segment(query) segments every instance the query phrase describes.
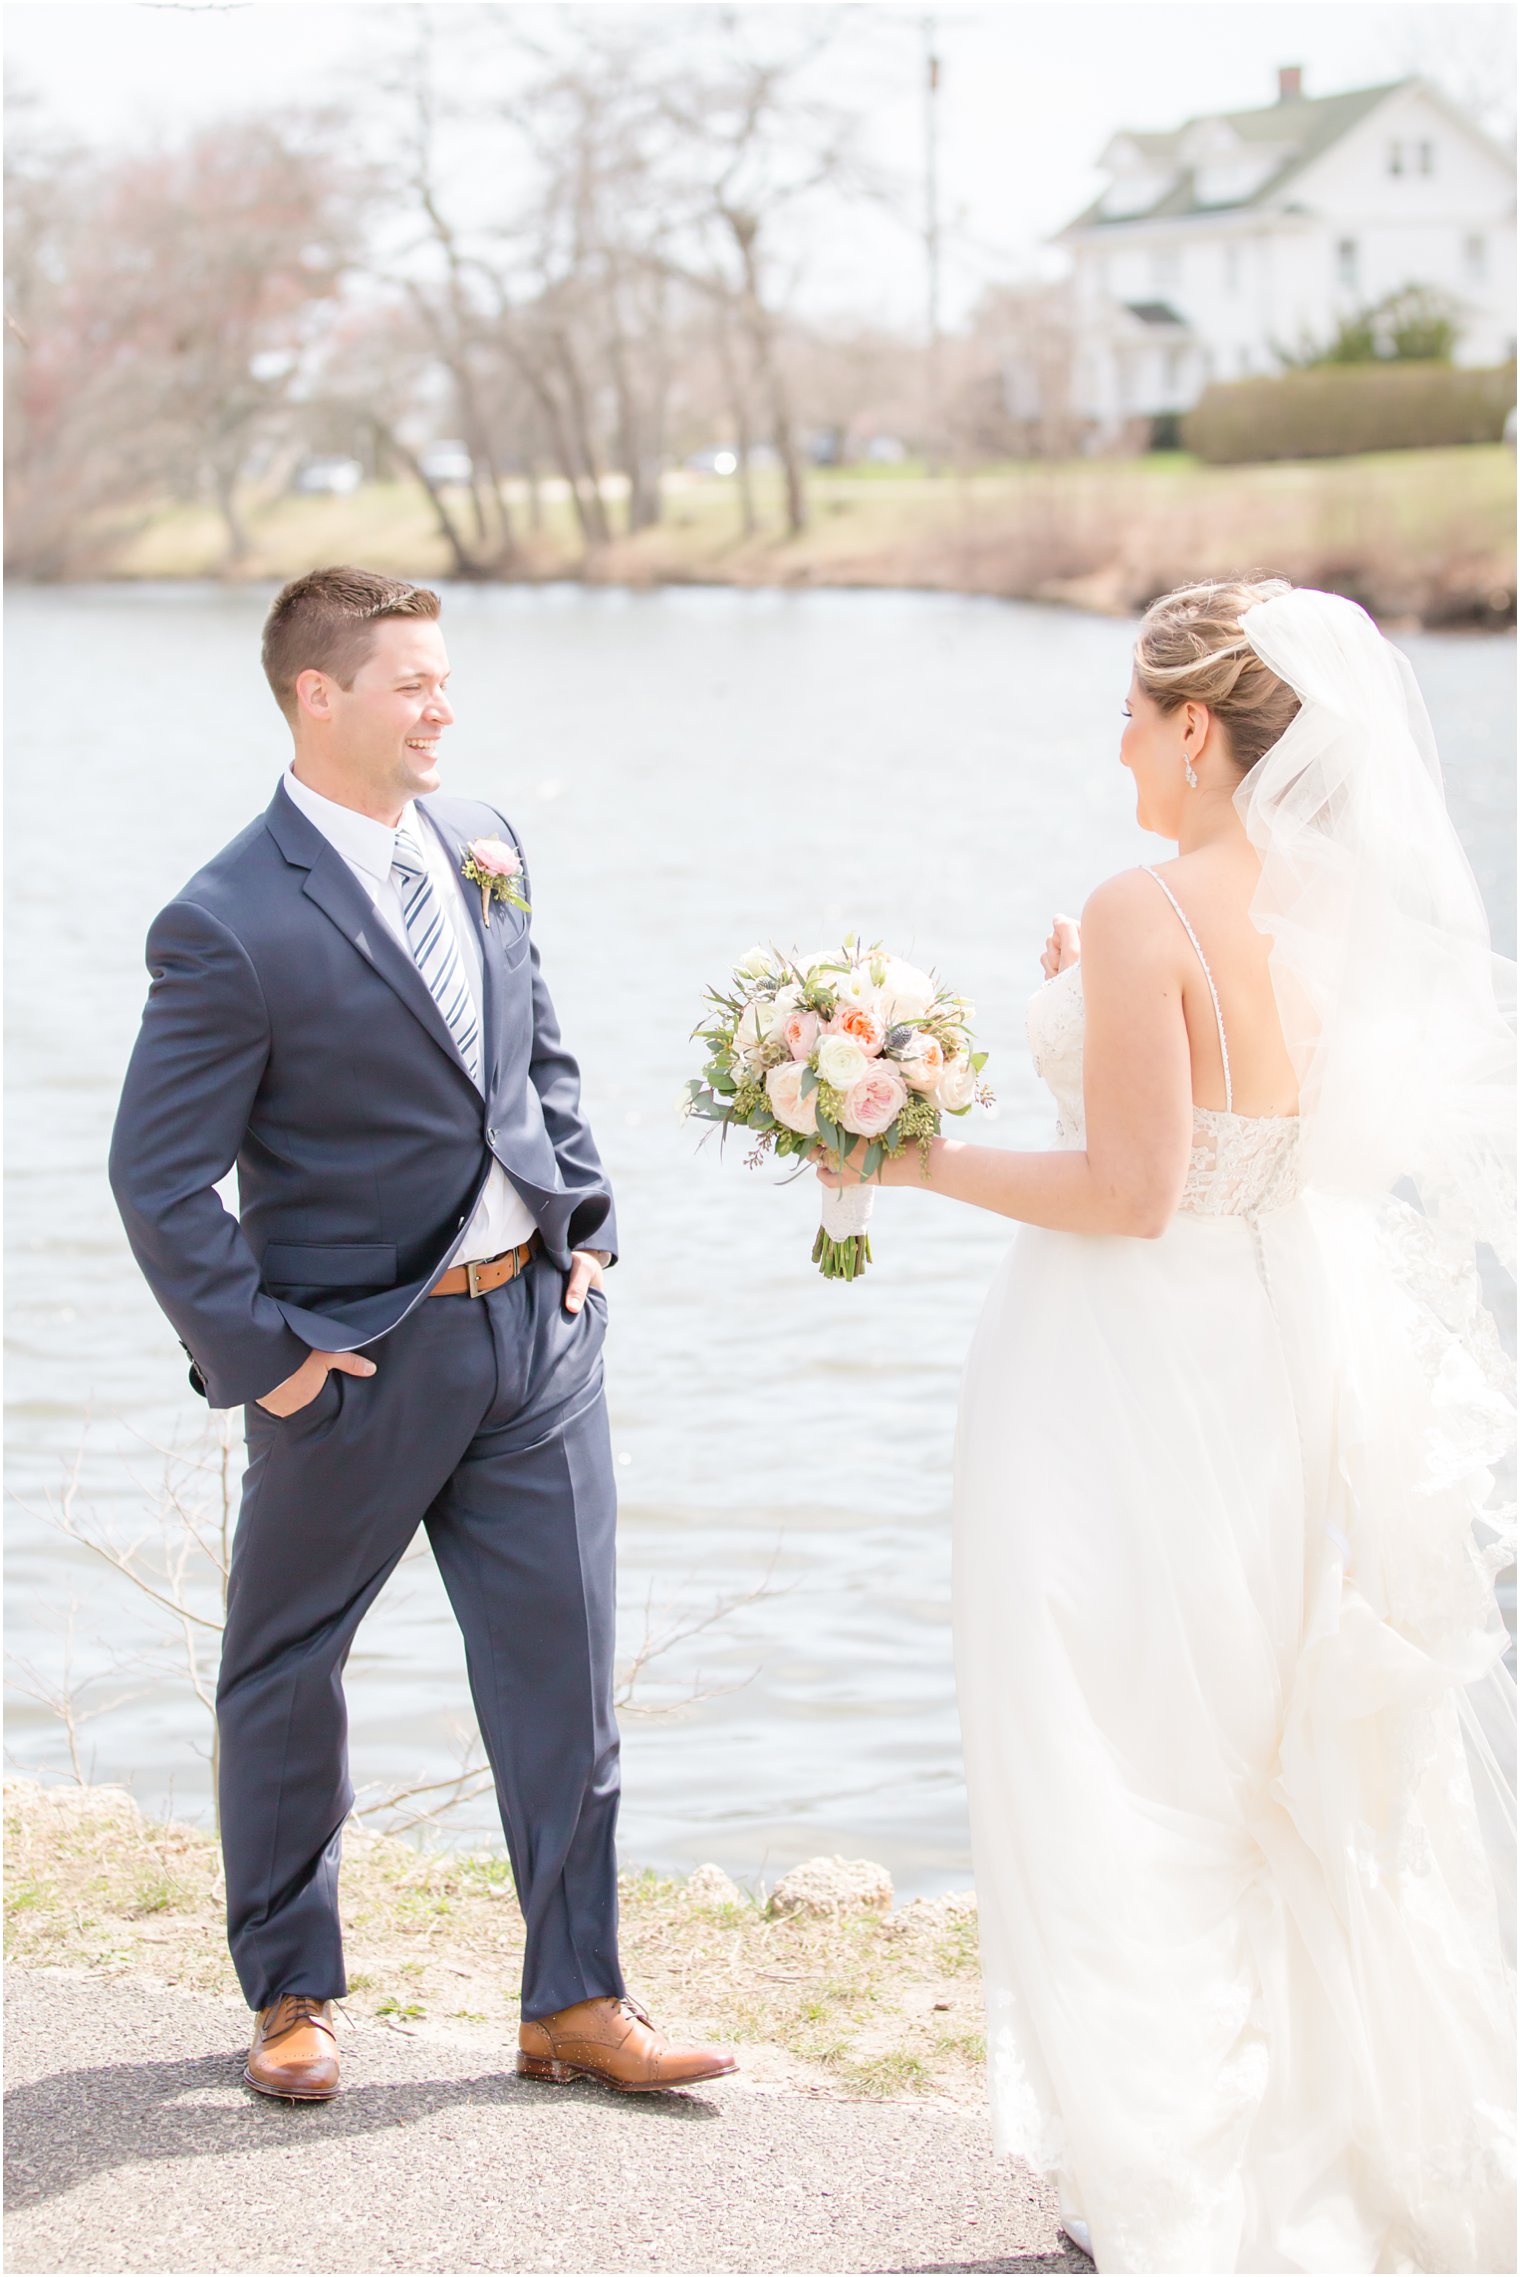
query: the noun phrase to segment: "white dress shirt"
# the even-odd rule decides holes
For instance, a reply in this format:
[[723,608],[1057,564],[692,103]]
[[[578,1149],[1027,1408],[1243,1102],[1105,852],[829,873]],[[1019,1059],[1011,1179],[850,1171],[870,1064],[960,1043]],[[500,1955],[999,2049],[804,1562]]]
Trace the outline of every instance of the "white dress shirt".
[[[339,853],[406,954],[411,956],[400,893],[392,870],[396,829],[322,796],[288,770],[283,783],[292,802]],[[400,820],[426,857],[442,919],[452,930],[482,1034],[484,1064],[483,969],[481,945],[464,900],[465,883],[432,825],[409,802]],[[453,1261],[461,1264],[492,1257],[529,1239],[537,1222],[498,1161],[494,1160],[484,1190]]]

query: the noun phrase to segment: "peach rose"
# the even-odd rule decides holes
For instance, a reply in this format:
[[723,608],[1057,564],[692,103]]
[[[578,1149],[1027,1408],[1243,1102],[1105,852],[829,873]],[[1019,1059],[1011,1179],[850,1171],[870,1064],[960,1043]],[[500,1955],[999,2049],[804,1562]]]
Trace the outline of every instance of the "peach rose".
[[846,1131],[869,1138],[878,1136],[891,1125],[907,1102],[907,1087],[900,1073],[889,1061],[872,1065],[844,1096],[841,1107],[841,1121]]
[[467,851],[477,867],[485,873],[510,879],[518,876],[522,868],[521,858],[515,847],[498,837],[485,837],[470,842]]
[[876,1011],[867,1005],[850,1001],[841,1001],[828,1025],[828,1033],[847,1036],[854,1040],[869,1057],[879,1056],[886,1033],[885,1024]]
[[797,1008],[787,1015],[783,1028],[783,1034],[791,1059],[804,1062],[809,1059],[819,1036],[821,1024],[818,1014],[805,1008]]
[[945,1065],[945,1054],[938,1038],[921,1031],[910,1039],[900,1056],[901,1071],[907,1084],[917,1092],[933,1092],[943,1076]]
[[817,1129],[816,1093],[803,1097],[800,1087],[806,1066],[799,1060],[790,1060],[770,1069],[765,1076],[765,1087],[770,1108],[777,1120],[793,1131],[809,1135]]

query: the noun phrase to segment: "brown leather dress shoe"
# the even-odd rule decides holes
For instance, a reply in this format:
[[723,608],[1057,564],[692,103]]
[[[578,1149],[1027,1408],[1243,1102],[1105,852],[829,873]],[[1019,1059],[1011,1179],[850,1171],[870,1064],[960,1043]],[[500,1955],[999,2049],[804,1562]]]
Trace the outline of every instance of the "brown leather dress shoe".
[[563,2084],[582,2076],[628,2092],[645,2092],[678,2088],[738,2071],[733,2055],[713,2048],[673,2048],[653,2026],[641,2005],[627,1997],[600,1996],[521,2025],[516,2070],[523,2077]]
[[257,2013],[251,2045],[243,2076],[247,2084],[263,2094],[297,2100],[328,2100],[340,2093],[339,2064],[331,2001],[289,1993]]

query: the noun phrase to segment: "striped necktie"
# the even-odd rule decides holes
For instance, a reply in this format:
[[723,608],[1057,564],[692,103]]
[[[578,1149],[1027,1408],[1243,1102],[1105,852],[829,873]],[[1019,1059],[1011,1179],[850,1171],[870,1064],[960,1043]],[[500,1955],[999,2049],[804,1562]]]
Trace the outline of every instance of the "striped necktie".
[[481,1082],[480,1030],[458,944],[448,912],[441,904],[421,847],[411,832],[403,827],[396,831],[392,868],[402,903],[407,939],[416,963],[453,1036],[468,1072],[478,1087]]

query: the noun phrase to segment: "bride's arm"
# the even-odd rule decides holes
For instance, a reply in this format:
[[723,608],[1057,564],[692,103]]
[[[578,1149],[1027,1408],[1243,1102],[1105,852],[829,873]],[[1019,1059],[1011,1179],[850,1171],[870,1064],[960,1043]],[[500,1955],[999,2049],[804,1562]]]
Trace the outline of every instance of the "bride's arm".
[[931,1142],[926,1176],[916,1145],[883,1166],[883,1183],[928,1190],[1020,1221],[1056,1230],[1153,1237],[1163,1232],[1175,1212],[1186,1176],[1192,1133],[1191,1076],[1179,967],[1166,906],[1151,881],[1135,871],[1110,880],[1092,895],[1083,914],[1081,935],[1086,1019],[1084,1095],[1087,1144],[1083,1150],[1019,1152],[941,1137]]

